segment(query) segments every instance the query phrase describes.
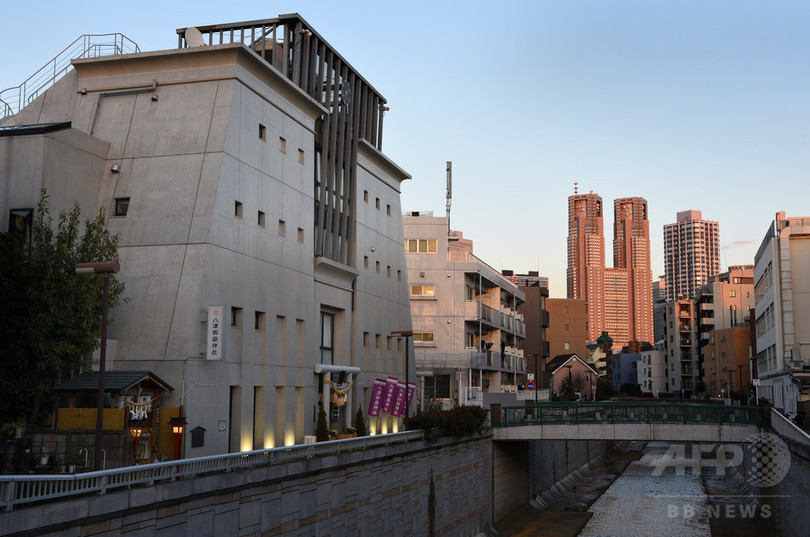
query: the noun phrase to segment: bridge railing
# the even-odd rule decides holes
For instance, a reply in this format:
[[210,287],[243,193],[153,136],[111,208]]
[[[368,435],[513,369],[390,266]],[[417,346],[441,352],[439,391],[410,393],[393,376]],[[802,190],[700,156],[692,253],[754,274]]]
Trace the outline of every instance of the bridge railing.
[[111,490],[175,480],[182,477],[194,477],[212,473],[230,471],[309,458],[420,440],[424,439],[424,431],[417,430],[300,445],[156,463],[69,475],[22,475],[0,476],[0,508],[10,512],[15,505],[92,493],[103,494]]
[[600,401],[596,402],[554,403],[538,403],[533,405],[500,407],[500,411],[492,412],[492,427],[559,424],[638,423],[698,423],[751,424],[760,425],[762,421],[762,406],[732,406],[712,404],[671,403],[653,402],[645,403],[631,402]]

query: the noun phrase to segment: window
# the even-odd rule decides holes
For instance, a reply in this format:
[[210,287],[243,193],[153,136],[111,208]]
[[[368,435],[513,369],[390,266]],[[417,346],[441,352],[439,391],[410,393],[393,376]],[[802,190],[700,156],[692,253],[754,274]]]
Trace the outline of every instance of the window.
[[401,281],[401,277],[402,273],[401,270],[397,270],[397,280],[400,281]]
[[304,229],[302,228],[298,228],[298,242],[304,243]]
[[569,342],[565,342],[564,345],[564,350],[569,350],[570,348],[570,344]]
[[381,264],[378,260],[376,263],[376,272],[379,273],[380,273],[381,269]]
[[321,364],[333,364],[333,350],[334,314],[327,312],[321,312]]
[[567,332],[569,331],[570,327],[570,325],[569,324],[565,324],[564,327],[564,331]]
[[242,308],[233,306],[231,308],[231,314],[230,323],[232,327],[240,327],[242,324]]
[[364,268],[367,269],[368,269],[369,265],[369,260],[368,256],[364,256]]
[[243,216],[243,205],[240,201],[235,201],[235,208],[234,215],[238,218],[242,218]]
[[387,277],[390,278],[392,272],[391,267],[389,264],[387,267]]
[[254,320],[254,329],[256,330],[263,331],[265,328],[265,312],[259,311],[255,311]]
[[280,137],[279,140],[279,149],[281,152],[286,154],[286,139],[282,137]]
[[434,333],[416,333],[416,331],[413,335],[413,339],[414,343],[426,344],[430,344],[434,343]]
[[411,296],[428,296],[432,297],[435,296],[435,287],[432,285],[416,285],[411,287]]
[[31,243],[32,235],[33,209],[29,208],[24,209],[10,209],[8,233],[20,236],[25,241],[29,244]]
[[121,217],[126,216],[128,212],[128,208],[130,201],[130,197],[124,198],[115,198],[114,216]]
[[387,215],[390,216],[391,214],[391,206],[389,203],[387,206]]
[[368,203],[369,195],[367,190],[364,190],[363,197],[364,202]]
[[437,253],[437,239],[405,239],[405,245],[406,253]]
[[736,297],[736,290],[730,290],[729,293],[729,297]]
[[425,377],[425,396],[426,400],[437,399],[446,399],[451,397],[450,388],[451,384],[450,379],[450,375],[434,375],[436,376]]
[[286,224],[284,220],[279,220],[278,223],[278,230],[279,234],[283,236],[286,235]]
[[299,148],[298,151],[298,161],[300,164],[304,164],[305,162],[305,155],[303,150]]
[[258,211],[258,216],[257,221],[258,219],[258,225],[261,227],[265,227],[265,213],[262,211]]
[[259,137],[262,141],[266,141],[266,128],[263,124],[259,124]]
[[379,211],[381,205],[380,198],[376,198],[376,207]]

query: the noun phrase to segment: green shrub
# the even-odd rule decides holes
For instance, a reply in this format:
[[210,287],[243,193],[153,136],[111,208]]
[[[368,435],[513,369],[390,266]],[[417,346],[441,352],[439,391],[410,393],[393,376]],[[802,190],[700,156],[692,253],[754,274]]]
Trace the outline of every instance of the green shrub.
[[318,442],[325,441],[329,441],[329,432],[327,423],[326,414],[323,408],[321,408],[318,414],[318,418],[316,430],[316,439]]
[[431,411],[405,419],[405,425],[408,430],[425,430],[429,439],[435,441],[438,437],[451,436],[459,438],[476,434],[482,434],[485,430],[488,411],[482,407],[474,406],[459,406],[449,410],[443,410]]
[[356,416],[355,421],[356,432],[358,437],[365,436],[367,435],[367,430],[365,421],[364,414],[362,407],[358,407]]

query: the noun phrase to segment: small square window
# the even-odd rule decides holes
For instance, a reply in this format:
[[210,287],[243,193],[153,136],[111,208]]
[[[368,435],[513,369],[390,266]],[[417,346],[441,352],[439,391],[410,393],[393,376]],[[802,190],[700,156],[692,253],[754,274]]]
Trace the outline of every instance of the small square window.
[[265,213],[262,211],[258,211],[258,225],[261,227],[265,227]]
[[364,202],[366,202],[367,203],[369,199],[368,191],[366,190],[364,190],[363,199],[364,197]]
[[369,260],[368,256],[364,256],[364,268],[367,269],[368,269],[369,265]]
[[389,203],[387,206],[387,215],[390,216],[391,214],[391,206]]
[[254,322],[254,328],[257,330],[264,330],[265,326],[265,312],[259,311],[255,311]]
[[398,270],[397,273],[397,277],[398,281],[401,281],[401,276],[402,274],[401,270]]
[[381,265],[379,261],[377,261],[376,264],[376,272],[379,273],[380,273],[381,269]]
[[279,149],[281,152],[286,154],[286,139],[282,137],[280,137],[279,140]]
[[305,155],[303,150],[299,148],[298,151],[298,161],[300,164],[304,164],[305,162]]
[[392,272],[390,264],[388,267],[387,265],[387,277],[390,278]]
[[381,203],[379,198],[376,198],[376,208],[379,210],[381,206]]
[[235,210],[234,215],[239,218],[243,218],[243,205],[240,201],[235,201]]
[[303,228],[298,228],[298,241],[303,243],[304,241],[304,232]]
[[284,220],[279,220],[278,223],[279,234],[282,235],[286,235],[286,224]]
[[231,314],[230,323],[232,327],[240,327],[242,323],[242,308],[233,306],[231,308]]
[[116,198],[115,201],[114,216],[120,216],[118,217],[126,216],[128,212],[128,208],[130,200],[130,197],[124,198]]
[[263,124],[259,124],[259,137],[262,141],[266,141],[266,128]]

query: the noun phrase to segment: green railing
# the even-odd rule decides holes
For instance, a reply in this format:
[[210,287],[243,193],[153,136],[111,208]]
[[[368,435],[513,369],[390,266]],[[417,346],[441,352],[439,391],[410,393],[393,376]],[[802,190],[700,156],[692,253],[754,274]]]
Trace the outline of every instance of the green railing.
[[540,403],[522,406],[503,406],[493,405],[492,417],[492,427],[504,427],[534,425],[565,424],[659,423],[705,423],[759,425],[763,423],[763,409],[759,406],[732,406],[716,404],[668,403],[660,402],[628,402],[603,401],[591,402]]

